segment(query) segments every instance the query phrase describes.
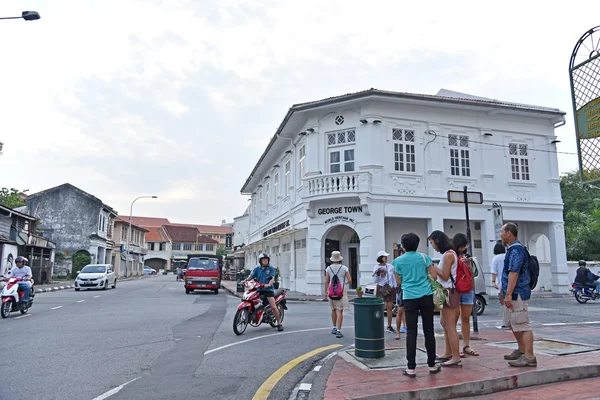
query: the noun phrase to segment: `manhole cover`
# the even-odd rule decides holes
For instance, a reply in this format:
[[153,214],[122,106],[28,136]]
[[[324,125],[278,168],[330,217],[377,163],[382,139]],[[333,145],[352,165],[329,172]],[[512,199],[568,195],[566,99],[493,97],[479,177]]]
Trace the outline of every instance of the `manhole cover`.
[[[544,339],[534,340],[534,353],[538,354],[553,355],[566,355],[582,353],[600,350],[600,347],[589,345],[578,344]],[[488,343],[488,345],[510,349],[516,349],[516,342],[495,342],[493,343]]]
[[[366,358],[356,357],[353,349],[346,352],[349,356],[356,360],[370,369],[397,368],[406,366],[406,349],[402,348],[397,349],[385,349],[385,357],[372,359]],[[425,351],[417,347],[416,360],[417,365],[427,365],[427,355]]]

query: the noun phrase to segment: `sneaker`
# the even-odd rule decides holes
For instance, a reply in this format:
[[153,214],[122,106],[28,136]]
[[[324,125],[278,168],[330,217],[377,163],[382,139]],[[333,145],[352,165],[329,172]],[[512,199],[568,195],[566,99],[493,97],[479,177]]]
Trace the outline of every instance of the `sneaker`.
[[334,327],[331,332],[332,334],[336,334],[337,333],[337,329],[338,328]]
[[280,324],[277,326],[278,331],[280,332],[284,330],[283,326]]
[[336,338],[343,338],[344,336],[340,330],[338,330],[336,334]]
[[386,332],[395,334],[396,332],[396,330],[392,327],[391,326],[386,328]]
[[402,326],[400,330],[401,333],[407,333],[407,328],[406,326]]
[[509,365],[512,367],[537,367],[537,360],[535,356],[533,357],[528,357],[524,355],[523,355],[517,360],[509,361]]
[[507,355],[504,356],[504,359],[508,361],[512,361],[519,360],[520,357],[524,355],[518,348],[511,353]]

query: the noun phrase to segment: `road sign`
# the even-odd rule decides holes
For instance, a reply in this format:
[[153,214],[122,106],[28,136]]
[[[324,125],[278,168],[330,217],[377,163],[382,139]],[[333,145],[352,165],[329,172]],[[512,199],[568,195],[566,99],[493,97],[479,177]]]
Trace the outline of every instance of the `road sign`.
[[503,216],[502,206],[501,205],[497,203],[493,203],[492,208],[493,218],[495,233],[495,237],[496,241],[501,241],[500,232],[503,225],[504,225]]
[[[465,199],[465,191],[448,191],[447,194],[448,201],[451,203],[463,203],[464,205]],[[468,203],[473,204],[483,204],[483,194],[480,192],[467,192],[467,199]]]

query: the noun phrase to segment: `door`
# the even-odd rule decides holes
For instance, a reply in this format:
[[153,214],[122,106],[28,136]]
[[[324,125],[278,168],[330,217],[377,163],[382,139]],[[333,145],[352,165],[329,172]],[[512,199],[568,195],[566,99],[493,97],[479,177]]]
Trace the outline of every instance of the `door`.
[[326,264],[325,268],[332,264],[330,260],[331,254],[334,251],[340,251],[340,242],[336,240],[334,240],[326,239],[325,244],[325,253],[324,257],[325,263]]
[[352,289],[356,289],[357,288],[358,274],[357,275],[358,267],[358,248],[354,247],[350,247],[352,248],[349,248],[349,265],[350,273],[352,281],[351,287]]

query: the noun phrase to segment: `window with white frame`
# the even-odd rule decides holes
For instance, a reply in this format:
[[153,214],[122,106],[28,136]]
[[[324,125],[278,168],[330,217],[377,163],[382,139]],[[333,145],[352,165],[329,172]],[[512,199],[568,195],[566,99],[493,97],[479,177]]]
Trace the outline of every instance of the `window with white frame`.
[[330,146],[350,144],[354,144],[356,139],[355,128],[344,131],[332,132],[327,134],[327,145]]
[[214,251],[214,244],[206,244],[206,251]]
[[272,254],[278,254],[279,252],[279,246],[274,246],[272,250]]
[[279,173],[275,173],[277,174],[274,174],[273,188],[274,196],[274,202],[273,200],[274,205],[276,205],[278,201],[279,192],[278,188],[279,182]]
[[306,248],[306,239],[302,239],[300,240],[296,240],[295,243],[295,249],[298,250],[298,249],[302,249]]
[[195,250],[198,251],[203,251],[204,249],[204,245],[202,244],[196,244],[195,246]]
[[469,177],[471,176],[470,165],[469,137],[465,135],[460,135],[452,134],[448,136],[448,144],[450,148],[450,159],[451,175],[456,176]]
[[305,145],[304,145],[300,147],[299,152],[299,179],[301,185],[301,181],[304,176],[305,172],[305,162],[306,150]]
[[327,136],[328,153],[329,173],[350,172],[355,171],[355,158],[354,145],[356,137],[354,128],[348,130],[328,133]]
[[268,181],[265,186],[266,193],[265,196],[265,209],[268,210],[268,206],[270,201],[270,184]]
[[509,152],[511,163],[511,178],[514,180],[522,180],[526,181],[530,180],[530,172],[528,150],[528,144],[509,143]]
[[284,185],[285,183],[285,195],[286,197],[289,196],[290,182],[291,165],[291,161],[288,160],[285,164],[285,177],[284,175],[285,180]]
[[172,250],[181,250],[181,243],[173,243],[172,246]]
[[395,171],[404,172],[416,172],[415,149],[415,144],[414,146],[415,139],[414,130],[394,129],[392,131],[392,136],[394,148],[394,153]]
[[289,243],[284,243],[282,246],[282,252],[290,252],[291,248],[291,244]]
[[184,243],[183,246],[183,250],[187,251],[191,251],[193,248],[193,244],[189,243]]

